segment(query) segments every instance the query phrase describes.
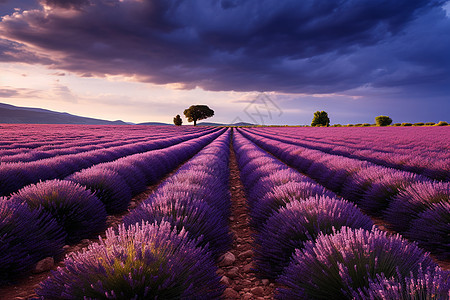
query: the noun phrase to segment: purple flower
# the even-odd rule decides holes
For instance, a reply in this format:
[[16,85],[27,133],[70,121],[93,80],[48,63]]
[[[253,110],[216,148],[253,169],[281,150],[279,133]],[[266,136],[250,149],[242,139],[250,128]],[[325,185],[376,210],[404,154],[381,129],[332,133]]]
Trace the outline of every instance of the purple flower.
[[51,215],[40,208],[34,209],[30,209],[27,204],[0,197],[0,285],[13,281],[31,271],[33,265],[43,258],[51,256],[59,256],[63,251],[64,242],[66,234],[62,228]]
[[438,257],[444,260],[450,260],[450,202],[439,202],[432,205],[417,216],[411,223],[410,229],[404,234],[409,238],[419,243],[419,245],[430,251]]
[[417,219],[419,214],[436,203],[441,202],[450,202],[450,183],[446,182],[425,181],[415,183],[407,187],[395,197],[394,197],[385,213],[385,218],[388,222],[393,230],[401,233],[405,232],[409,229],[411,221]]
[[11,200],[19,202],[26,202],[30,209],[37,209],[41,208],[51,214],[67,233],[67,237],[66,241],[69,243],[74,243],[82,239],[92,237],[102,231],[106,228],[106,219],[107,215],[104,205],[97,197],[80,185],[70,181],[60,180],[52,180],[39,183],[35,185],[30,185],[23,188],[16,193],[12,195]]
[[146,221],[159,223],[168,221],[174,229],[175,228],[180,232],[184,227],[190,239],[197,240],[199,246],[208,248],[216,258],[228,250],[231,244],[231,237],[226,219],[220,217],[220,212],[209,205],[200,198],[195,197],[187,190],[184,194],[180,193],[172,193],[172,197],[167,194],[161,195],[154,195],[144,203],[123,218],[123,223],[127,226]]
[[417,275],[411,274],[405,277],[401,274],[397,274],[397,278],[387,278],[382,274],[377,274],[375,280],[370,280],[369,287],[352,292],[352,298],[356,300],[375,299],[396,300],[400,299],[405,300],[428,299],[432,300],[449,299],[450,297],[450,272],[441,270],[438,266],[435,268],[428,268],[424,271],[421,267],[419,270]]
[[255,202],[250,213],[251,219],[250,223],[253,228],[260,229],[271,215],[272,215],[282,207],[286,206],[290,202],[296,200],[303,200],[315,196],[322,196],[335,197],[335,194],[321,186],[310,182],[289,182],[283,185],[274,187],[271,192],[267,193],[264,197]]
[[105,206],[106,210],[109,214],[113,214],[122,212],[126,210],[131,199],[131,192],[128,186],[122,177],[115,172],[111,170],[93,167],[74,174],[65,179],[80,184],[90,190],[102,201]]
[[319,235],[315,241],[307,242],[302,250],[297,250],[290,264],[285,270],[284,274],[280,277],[279,282],[283,287],[278,288],[276,298],[281,299],[303,299],[307,298],[336,299],[345,299],[350,298],[352,292],[361,288],[369,287],[370,283],[379,275],[383,274],[388,278],[398,279],[399,275],[404,276],[417,275],[420,265],[425,268],[437,266],[430,257],[414,244],[402,239],[399,235],[391,236],[374,228],[371,232],[364,229],[354,229],[342,227],[340,231],[330,235]]
[[320,234],[327,234],[340,229],[343,225],[352,228],[361,228],[371,230],[373,223],[370,218],[362,213],[354,204],[346,201],[322,196],[320,197],[316,196],[303,200],[295,200],[291,202],[270,217],[267,221],[265,225],[255,237],[255,256],[257,268],[263,278],[274,278],[278,276],[288,264],[296,249],[302,248],[303,244],[310,240],[314,240]]
[[70,255],[64,262],[64,267],[52,272],[52,276],[40,284],[36,294],[46,299],[101,299],[105,298],[136,299],[207,299],[219,298],[225,288],[219,282],[220,278],[216,273],[217,269],[208,253],[196,246],[194,241],[189,240],[185,231],[178,233],[167,223],[156,224],[143,223],[132,225],[127,229],[121,225],[117,233],[112,229],[108,229],[105,239],[89,246],[87,250]]

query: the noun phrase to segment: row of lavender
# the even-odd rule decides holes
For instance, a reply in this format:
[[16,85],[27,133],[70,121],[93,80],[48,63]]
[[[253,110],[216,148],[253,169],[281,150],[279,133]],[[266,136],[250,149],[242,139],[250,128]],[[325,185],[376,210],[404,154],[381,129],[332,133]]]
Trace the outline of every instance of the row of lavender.
[[[450,137],[450,132],[449,128],[438,127],[440,128],[361,128],[346,130],[335,128],[324,129],[320,130],[308,128],[309,132],[305,132],[305,128],[255,128],[250,131],[264,137],[265,137],[315,150],[319,150],[331,154],[368,161],[379,165],[424,175],[433,179],[450,181],[450,155],[448,141]],[[383,147],[383,141],[387,145]]]
[[60,155],[72,154],[99,149],[102,149],[134,143],[149,141],[164,138],[170,136],[179,136],[201,132],[206,130],[204,128],[198,129],[191,128],[174,130],[171,126],[150,127],[146,126],[145,130],[136,130],[135,127],[127,126],[118,126],[111,128],[108,126],[101,127],[97,126],[67,126],[61,127],[33,125],[16,125],[12,130],[2,130],[0,133],[0,163],[13,162],[25,162],[48,158]]
[[296,169],[314,179],[319,183],[345,198],[354,202],[367,213],[377,217],[382,217],[389,225],[390,229],[397,231],[409,239],[416,241],[424,248],[430,251],[443,260],[450,260],[450,245],[449,241],[450,223],[450,183],[446,182],[433,181],[421,175],[375,165],[368,162],[329,154],[319,151],[281,142],[253,134],[250,130],[241,132],[247,137],[266,150]]
[[132,197],[145,189],[147,185],[154,183],[188,159],[225,131],[222,130],[163,149],[130,155],[109,163],[99,164],[71,175],[63,180],[50,180],[27,186],[23,188],[9,198],[0,198],[0,283],[4,283],[15,279],[26,273],[41,259],[51,256],[59,260],[64,245],[75,243],[83,239],[92,237],[105,229],[107,214],[120,213],[126,211]]
[[404,240],[399,235],[389,236],[375,228],[370,218],[365,215],[353,204],[338,197],[333,193],[271,156],[243,137],[240,133],[235,133],[234,144],[242,179],[247,191],[252,225],[256,231],[255,240],[255,258],[258,272],[261,277],[277,279],[281,286],[277,289],[276,298],[282,299],[446,299],[450,285],[450,273],[442,271],[431,259],[428,255],[415,245]]
[[12,193],[27,185],[39,182],[40,181],[54,179],[62,179],[73,173],[97,164],[111,161],[134,154],[146,152],[167,147],[217,131],[217,129],[209,129],[198,133],[183,135],[177,135],[173,137],[165,138],[143,142],[129,144],[107,148],[54,157],[30,162],[0,164],[0,196],[7,196]]
[[229,249],[231,242],[227,221],[230,214],[229,171],[228,163],[229,157],[230,129],[227,132],[208,145],[166,180],[139,206],[124,217],[123,224],[116,230],[108,229],[106,239],[90,246],[87,251],[76,253],[66,259],[64,268],[60,268],[40,286],[36,293],[46,299],[98,299],[102,298],[127,299],[215,299],[220,297],[224,290],[214,262]]

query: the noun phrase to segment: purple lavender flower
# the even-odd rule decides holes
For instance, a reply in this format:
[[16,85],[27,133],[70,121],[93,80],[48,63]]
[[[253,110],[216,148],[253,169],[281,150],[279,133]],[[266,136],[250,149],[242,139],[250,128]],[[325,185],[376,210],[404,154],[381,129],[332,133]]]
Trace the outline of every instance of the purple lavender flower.
[[31,271],[33,265],[43,258],[51,256],[57,257],[62,253],[66,234],[61,227],[51,215],[40,208],[34,209],[30,209],[27,204],[0,197],[0,285],[13,281]]
[[104,205],[97,197],[80,185],[70,181],[60,180],[52,180],[39,183],[35,185],[30,185],[23,188],[16,193],[12,195],[11,200],[19,202],[26,202],[30,209],[37,209],[42,208],[53,216],[59,224],[63,227],[67,234],[66,242],[73,243],[85,238],[89,238],[94,236],[106,228],[106,219],[107,215]]
[[422,179],[420,176],[412,173],[387,169],[383,176],[372,181],[370,185],[358,203],[362,209],[376,216],[381,216],[388,206],[392,198],[401,191],[408,187],[410,185]]
[[216,273],[217,269],[208,253],[196,246],[194,241],[189,240],[185,231],[178,233],[172,230],[170,223],[153,224],[143,223],[130,226],[127,230],[124,225],[119,227],[118,234],[112,229],[108,229],[105,240],[101,239],[98,243],[90,245],[87,250],[70,255],[64,262],[65,266],[53,272],[53,276],[42,282],[37,290],[37,294],[46,299],[102,299],[106,298],[129,299],[207,299],[219,298],[225,288],[219,282],[219,277]]
[[97,167],[108,169],[114,171],[120,175],[125,181],[129,187],[133,195],[138,194],[146,190],[147,187],[145,175],[143,173],[139,168],[139,167],[129,162],[121,161],[113,161],[115,162],[106,163],[97,165]]
[[425,210],[430,207],[435,203],[442,202],[450,202],[450,183],[446,182],[425,181],[423,182],[418,182],[407,187],[394,198],[386,211],[385,216],[386,221],[390,224],[391,229],[401,233],[406,232],[409,228],[411,221],[417,219],[418,215]]
[[375,299],[392,300],[411,300],[424,299],[435,300],[450,299],[450,272],[441,270],[438,266],[435,268],[428,268],[424,271],[421,267],[416,276],[412,274],[406,277],[401,274],[397,274],[397,278],[387,278],[382,274],[377,274],[375,279],[369,281],[369,287],[352,292],[352,299],[357,300]]
[[280,186],[274,187],[272,191],[268,193],[262,198],[254,204],[250,213],[251,218],[250,225],[256,229],[260,229],[264,224],[268,218],[282,207],[286,206],[290,202],[296,200],[303,200],[313,196],[323,196],[334,197],[335,194],[316,184],[308,182],[289,182]]
[[315,196],[302,201],[296,200],[289,203],[269,218],[263,228],[255,237],[255,256],[257,268],[263,278],[274,278],[278,276],[289,263],[290,258],[296,249],[302,248],[303,244],[310,240],[314,241],[318,234],[327,234],[340,229],[343,225],[352,228],[361,228],[369,230],[373,227],[373,223],[369,217],[365,215],[352,203],[342,200],[321,196]]
[[444,260],[450,260],[450,202],[439,202],[434,204],[418,215],[418,216],[415,220],[411,222],[411,226],[405,235],[409,238],[419,243],[419,245],[430,251],[438,257]]
[[364,229],[354,229],[342,227],[340,231],[330,235],[319,235],[315,241],[305,243],[303,250],[297,250],[290,264],[285,270],[284,274],[280,277],[279,282],[283,287],[277,289],[276,299],[345,299],[350,298],[352,291],[369,287],[370,281],[376,279],[377,274],[383,274],[388,278],[398,279],[398,275],[404,276],[417,275],[420,264],[425,268],[437,266],[430,257],[414,244],[402,239],[399,235],[391,236],[374,228],[371,232]]
[[212,252],[214,257],[217,258],[229,249],[232,241],[226,219],[218,217],[221,213],[210,206],[200,198],[197,198],[186,191],[183,198],[180,193],[173,193],[171,197],[166,194],[164,196],[158,195],[154,196],[124,217],[123,222],[126,226],[132,225],[146,221],[160,223],[166,221],[170,223],[172,227],[180,231],[184,228],[187,232],[190,239],[197,240],[199,246],[206,247]]
[[107,169],[93,167],[74,174],[65,179],[79,184],[89,189],[104,203],[106,210],[109,214],[113,214],[122,212],[126,210],[131,199],[131,192],[128,186],[122,177],[115,172]]

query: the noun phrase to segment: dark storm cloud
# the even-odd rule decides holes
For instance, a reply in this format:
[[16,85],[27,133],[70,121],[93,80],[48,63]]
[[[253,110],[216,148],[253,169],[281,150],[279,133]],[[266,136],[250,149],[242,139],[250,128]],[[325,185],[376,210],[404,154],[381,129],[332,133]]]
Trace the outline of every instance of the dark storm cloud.
[[109,0],[44,0],[40,2],[55,8],[45,12],[40,9],[3,18],[0,24],[0,36],[17,42],[40,47],[39,55],[53,52],[51,66],[74,72],[96,76],[107,74],[135,75],[139,80],[161,84],[177,83],[186,88],[202,87],[209,90],[274,91],[312,93],[331,93],[360,87],[366,85],[383,87],[421,83],[426,84],[449,80],[450,23],[441,6],[445,1],[414,0],[381,1],[375,0],[312,1],[244,0],[201,1],[157,0],[149,1],[127,0],[123,1]]

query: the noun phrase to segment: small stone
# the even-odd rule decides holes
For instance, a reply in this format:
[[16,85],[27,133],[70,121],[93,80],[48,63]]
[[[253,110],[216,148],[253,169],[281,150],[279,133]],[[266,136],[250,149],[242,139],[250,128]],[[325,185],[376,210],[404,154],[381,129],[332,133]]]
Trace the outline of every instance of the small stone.
[[226,276],[222,276],[222,278],[220,280],[221,283],[225,285],[229,286],[231,282],[229,278]]
[[262,279],[261,281],[264,286],[265,286],[269,285],[270,281],[267,279]]
[[69,251],[67,250],[70,249],[71,246],[69,245],[65,245],[64,247],[63,245],[63,250],[65,251]]
[[223,297],[227,299],[239,299],[240,297],[238,292],[231,288],[226,288],[223,294]]
[[89,244],[90,242],[90,240],[88,239],[84,239],[80,242],[83,244]]
[[234,217],[232,216],[230,216],[229,219],[230,221],[234,221]]
[[232,265],[235,261],[236,260],[235,255],[230,252],[226,252],[220,259],[219,266],[224,267],[224,266],[228,266]]
[[227,273],[228,277],[233,278],[237,277],[238,275],[238,271],[240,270],[236,267],[234,267],[230,269]]
[[250,264],[246,264],[243,268],[243,272],[247,273],[252,272],[253,267],[252,263],[248,263]]
[[37,263],[35,268],[32,272],[36,274],[40,273],[45,272],[52,269],[54,265],[54,261],[53,257],[48,257],[43,259]]
[[260,297],[264,296],[264,289],[261,287],[256,287],[251,289],[251,293],[255,296],[259,296],[257,297],[262,296]]
[[248,293],[243,294],[242,299],[245,300],[249,300],[253,299],[253,295],[252,294],[247,292]]
[[275,286],[274,283],[270,283],[269,286],[270,287],[274,287]]
[[249,258],[253,255],[253,251],[252,250],[248,250],[246,251],[245,251],[239,254],[238,257],[238,258],[243,259],[245,258]]

